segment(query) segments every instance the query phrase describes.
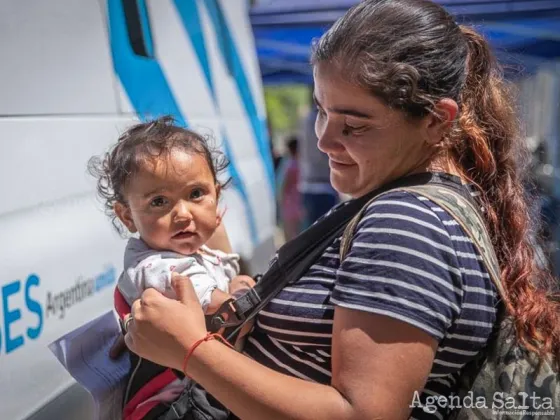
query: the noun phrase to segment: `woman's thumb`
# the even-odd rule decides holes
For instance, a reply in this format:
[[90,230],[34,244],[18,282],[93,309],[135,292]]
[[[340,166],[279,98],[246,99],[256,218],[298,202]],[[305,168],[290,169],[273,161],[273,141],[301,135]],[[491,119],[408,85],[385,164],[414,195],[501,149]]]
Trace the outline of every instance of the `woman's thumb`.
[[171,276],[171,284],[176,294],[178,300],[184,303],[190,302],[194,300],[198,301],[194,288],[190,279],[186,276],[181,275],[177,273],[173,272]]

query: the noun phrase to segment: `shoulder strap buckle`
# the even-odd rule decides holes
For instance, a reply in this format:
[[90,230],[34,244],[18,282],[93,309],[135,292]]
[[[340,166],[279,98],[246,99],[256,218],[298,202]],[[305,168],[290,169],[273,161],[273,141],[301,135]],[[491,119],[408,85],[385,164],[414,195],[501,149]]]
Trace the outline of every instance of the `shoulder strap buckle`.
[[217,331],[222,328],[235,327],[244,323],[248,316],[252,311],[261,301],[261,300],[257,292],[252,287],[243,295],[236,299],[232,298],[225,301],[218,309],[215,313],[206,317],[206,325],[209,331]]

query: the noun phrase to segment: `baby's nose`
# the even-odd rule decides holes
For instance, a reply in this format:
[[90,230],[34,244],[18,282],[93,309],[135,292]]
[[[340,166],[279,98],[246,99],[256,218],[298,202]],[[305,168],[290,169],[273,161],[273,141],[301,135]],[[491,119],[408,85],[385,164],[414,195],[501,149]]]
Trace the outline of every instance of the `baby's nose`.
[[190,222],[192,219],[192,214],[190,211],[188,204],[184,202],[179,202],[176,207],[175,212],[175,219],[179,221],[183,221],[186,220]]

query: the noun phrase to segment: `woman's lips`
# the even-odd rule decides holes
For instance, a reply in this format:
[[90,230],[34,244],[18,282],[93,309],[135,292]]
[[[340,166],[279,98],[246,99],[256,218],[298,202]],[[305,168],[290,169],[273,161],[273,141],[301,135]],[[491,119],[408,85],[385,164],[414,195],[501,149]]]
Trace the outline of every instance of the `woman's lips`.
[[350,167],[356,165],[353,163],[344,163],[329,159],[329,164],[332,170],[333,169],[346,169]]

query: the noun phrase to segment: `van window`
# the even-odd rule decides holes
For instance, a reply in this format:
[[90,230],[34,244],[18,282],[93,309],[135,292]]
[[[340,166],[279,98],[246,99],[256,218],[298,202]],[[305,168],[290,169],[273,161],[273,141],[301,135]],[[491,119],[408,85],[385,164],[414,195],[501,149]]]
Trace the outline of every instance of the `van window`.
[[123,0],[123,4],[128,35],[130,40],[130,43],[135,54],[148,58],[153,58],[153,45],[150,33],[149,21],[147,17],[146,2],[143,0]]

